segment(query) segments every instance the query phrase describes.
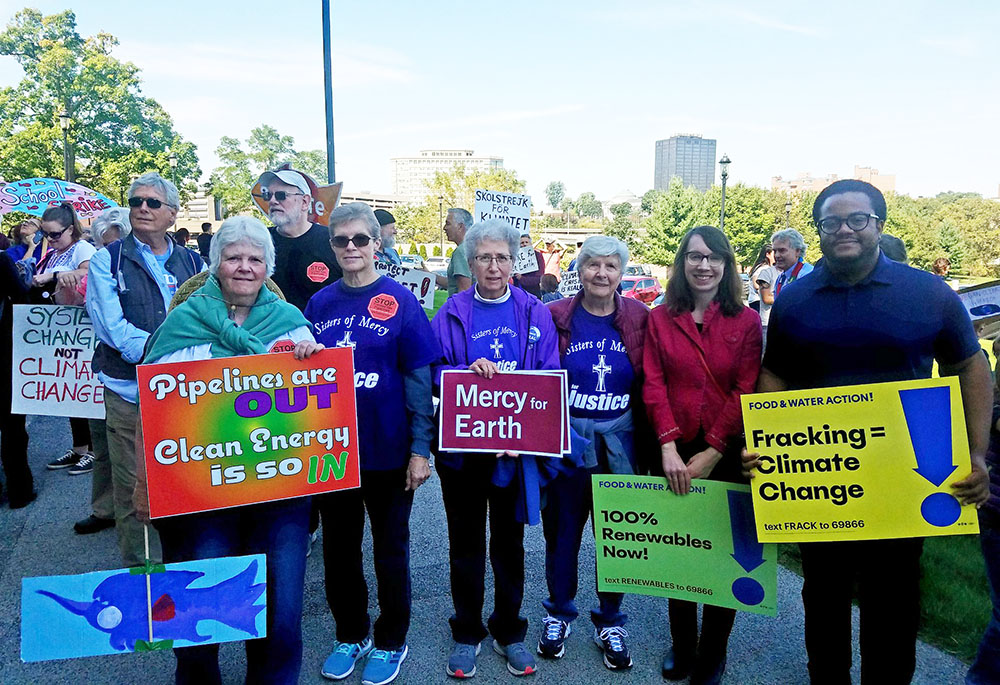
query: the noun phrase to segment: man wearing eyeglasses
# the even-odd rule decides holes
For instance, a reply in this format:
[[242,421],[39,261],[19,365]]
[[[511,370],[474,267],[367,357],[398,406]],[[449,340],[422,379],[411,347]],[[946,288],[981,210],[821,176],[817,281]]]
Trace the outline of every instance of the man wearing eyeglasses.
[[[91,258],[88,270],[86,306],[100,341],[94,353],[92,367],[105,387],[104,397],[116,527],[123,561],[129,567],[144,563],[143,525],[137,519],[132,497],[136,482],[137,457],[135,443],[139,418],[136,367],[142,360],[147,340],[165,318],[171,299],[178,286],[203,269],[204,265],[197,252],[176,244],[165,233],[174,222],[179,206],[179,196],[176,186],[155,172],[148,172],[134,181],[129,190],[131,233],[96,252]],[[156,563],[161,559],[159,538],[152,527],[149,532],[149,558]]]
[[806,245],[803,236],[795,229],[787,228],[776,232],[771,237],[774,259],[774,268],[779,274],[776,280],[772,283],[773,297],[777,297],[785,286],[807,275],[813,271],[813,265],[805,262]]
[[[880,252],[879,241],[886,218],[886,203],[880,191],[869,183],[842,179],[823,189],[812,210],[824,259],[808,278],[782,292],[771,311],[767,346],[757,387],[758,393],[929,378],[936,359],[942,375],[956,375],[960,382],[972,461],[972,473],[951,486],[950,491],[962,504],[981,505],[989,496],[985,459],[992,401],[989,369],[964,306],[947,285],[933,275],[890,260]],[[922,537],[860,541],[801,543],[807,663],[812,683],[849,683],[852,657],[850,616],[853,585],[857,580],[863,629],[860,638],[862,683],[909,683],[915,670],[915,644],[920,612],[920,563]],[[745,470],[755,467],[758,454],[744,453]]]
[[275,246],[275,270],[272,278],[290,303],[303,310],[311,296],[324,287],[340,279],[343,273],[331,249],[327,227],[310,221],[312,202],[311,190],[305,176],[289,168],[263,173],[258,181],[261,188],[261,197],[268,203],[268,215],[273,225],[270,231]]

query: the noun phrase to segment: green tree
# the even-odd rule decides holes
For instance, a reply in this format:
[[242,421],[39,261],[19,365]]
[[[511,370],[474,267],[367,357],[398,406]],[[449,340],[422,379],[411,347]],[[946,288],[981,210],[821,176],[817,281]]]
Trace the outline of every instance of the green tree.
[[644,216],[649,216],[652,212],[657,198],[661,191],[652,189],[643,194],[641,201],[640,210]]
[[116,37],[104,32],[85,38],[78,33],[73,11],[46,16],[30,7],[17,12],[0,36],[0,55],[14,57],[25,73],[18,86],[0,89],[0,176],[9,179],[64,176],[63,146],[59,115],[63,111],[71,117],[69,137],[73,175],[78,182],[122,201],[132,177],[153,169],[170,179],[170,152],[177,156],[176,174],[184,199],[196,188],[192,180],[201,176],[195,146],[176,133],[170,116],[156,100],[141,96],[140,70],[134,64],[117,60],[111,53],[118,44]]
[[554,210],[559,208],[562,201],[565,196],[565,185],[560,181],[553,181],[546,186],[545,191],[549,204]]
[[581,217],[588,217],[598,219],[603,217],[603,208],[600,202],[596,198],[595,193],[587,191],[581,194],[574,203],[577,214]]
[[965,258],[965,247],[963,239],[956,226],[946,220],[941,222],[938,232],[939,245],[949,260],[951,269],[955,271],[962,271]]
[[499,168],[486,171],[477,169],[468,169],[463,165],[456,165],[451,172],[437,172],[433,180],[427,183],[428,189],[425,204],[437,210],[439,198],[443,198],[443,206],[445,210],[452,208],[464,208],[471,212],[474,207],[475,189],[481,189],[513,193],[524,193],[525,181],[518,179],[515,171]]
[[686,231],[695,226],[706,222],[702,220],[704,213],[704,200],[700,192],[692,186],[685,186],[679,177],[673,177],[667,190],[656,195],[650,215],[644,221],[646,232],[646,238],[641,246],[641,257],[644,261],[666,266],[672,263],[682,237]]
[[625,242],[628,246],[631,253],[635,253],[639,241],[637,229],[633,219],[633,209],[630,203],[624,202],[610,206],[610,211],[613,217],[612,221],[605,228],[605,234],[619,239]]
[[310,175],[321,186],[326,178],[325,155],[321,150],[295,151],[293,137],[281,135],[274,127],[262,124],[251,131],[244,145],[236,138],[225,136],[221,138],[216,152],[220,165],[214,169],[210,177],[211,193],[223,202],[225,215],[230,216],[251,211],[256,206],[251,198],[250,189],[261,173],[287,163],[293,167]]

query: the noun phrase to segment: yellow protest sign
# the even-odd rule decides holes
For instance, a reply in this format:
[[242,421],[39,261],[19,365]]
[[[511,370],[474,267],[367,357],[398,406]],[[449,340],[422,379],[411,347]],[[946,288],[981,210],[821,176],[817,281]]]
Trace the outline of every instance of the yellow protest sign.
[[945,378],[746,395],[741,398],[748,450],[760,453],[760,463],[751,487],[758,539],[762,542],[799,542],[896,538],[979,533],[975,507],[960,505],[949,485],[967,476],[972,470],[958,379]]

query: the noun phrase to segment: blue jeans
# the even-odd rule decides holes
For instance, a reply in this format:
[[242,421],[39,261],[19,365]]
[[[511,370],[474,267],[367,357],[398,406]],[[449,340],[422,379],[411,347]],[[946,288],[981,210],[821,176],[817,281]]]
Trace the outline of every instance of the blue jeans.
[[[592,469],[580,468],[568,474],[562,474],[546,486],[544,507],[542,511],[543,532],[546,542],[546,578],[549,594],[543,605],[550,615],[568,623],[573,621],[578,615],[575,599],[578,587],[578,562],[583,530],[593,510],[591,475],[603,472],[598,466]],[[591,619],[598,630],[611,626],[623,626],[628,617],[620,611],[624,595],[620,593],[598,592],[599,609],[591,611]]]
[[[298,684],[302,654],[301,617],[311,501],[309,497],[169,518],[157,522],[165,563],[261,553],[267,556],[267,637],[245,641],[247,668],[246,683]],[[222,682],[218,659],[219,644],[176,648],[176,684],[210,685]]]
[[980,540],[985,562],[992,606],[992,614],[979,646],[976,657],[966,677],[966,684],[971,685],[987,685],[1000,682],[1000,522],[995,515],[980,509],[979,515],[980,527]]

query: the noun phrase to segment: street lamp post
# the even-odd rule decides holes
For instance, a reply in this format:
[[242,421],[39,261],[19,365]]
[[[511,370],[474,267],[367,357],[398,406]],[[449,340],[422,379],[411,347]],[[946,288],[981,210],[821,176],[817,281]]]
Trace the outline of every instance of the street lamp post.
[[792,208],[792,204],[790,200],[785,202],[786,222],[786,229],[790,227],[790,212]]
[[443,196],[439,196],[439,228],[440,234],[441,256],[444,257],[444,241],[443,218]]
[[171,152],[171,153],[168,159],[168,162],[171,168],[172,181],[176,187],[177,184],[176,171],[178,163],[178,159],[175,153]]
[[72,121],[70,116],[64,109],[59,115],[60,125],[63,133],[64,151],[64,177],[67,182],[74,182],[72,165],[68,139],[68,131]]
[[721,170],[721,198],[720,221],[720,230],[724,230],[725,206],[726,185],[728,177],[728,167],[731,162],[727,155],[725,153],[719,162]]

